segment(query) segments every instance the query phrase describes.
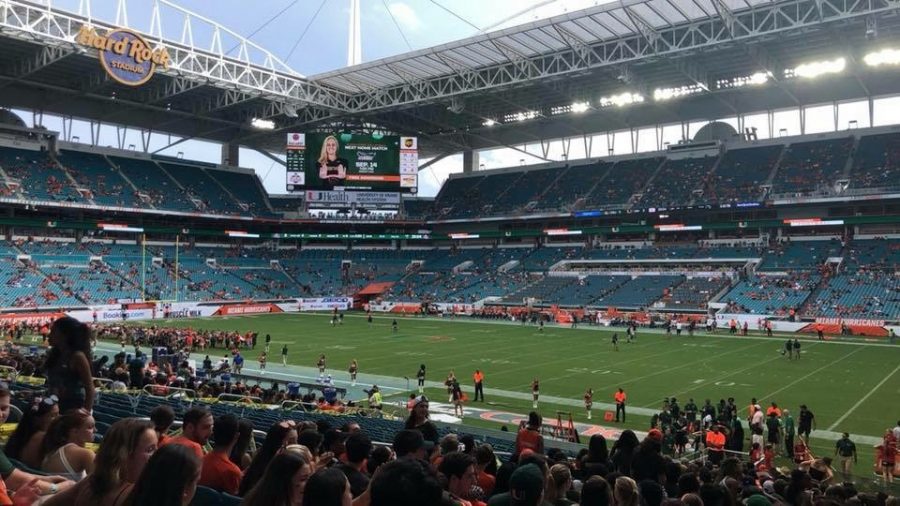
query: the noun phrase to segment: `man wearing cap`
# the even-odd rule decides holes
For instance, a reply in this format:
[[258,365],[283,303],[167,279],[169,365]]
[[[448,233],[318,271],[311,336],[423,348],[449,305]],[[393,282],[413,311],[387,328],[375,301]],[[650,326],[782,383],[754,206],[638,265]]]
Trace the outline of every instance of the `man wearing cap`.
[[509,492],[493,496],[487,506],[505,506],[509,505],[524,506],[537,506],[541,504],[543,499],[545,483],[546,479],[538,466],[534,464],[527,464],[519,467],[512,474],[509,481]]

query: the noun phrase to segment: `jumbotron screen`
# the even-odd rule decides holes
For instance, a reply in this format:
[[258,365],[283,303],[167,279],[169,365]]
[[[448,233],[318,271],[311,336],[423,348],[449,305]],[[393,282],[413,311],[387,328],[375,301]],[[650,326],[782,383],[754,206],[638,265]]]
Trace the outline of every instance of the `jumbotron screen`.
[[415,193],[417,189],[418,157],[417,152],[417,141],[416,137],[367,135],[344,133],[289,133],[287,139],[287,191],[354,191]]

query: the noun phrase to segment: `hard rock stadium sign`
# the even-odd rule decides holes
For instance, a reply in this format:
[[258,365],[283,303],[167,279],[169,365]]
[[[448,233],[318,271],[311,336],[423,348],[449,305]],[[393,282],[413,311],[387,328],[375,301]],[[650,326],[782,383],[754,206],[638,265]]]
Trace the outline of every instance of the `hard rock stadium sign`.
[[130,30],[124,29],[111,30],[105,35],[99,34],[94,28],[83,24],[76,37],[76,43],[99,50],[99,58],[103,67],[111,78],[124,85],[137,86],[144,84],[151,78],[158,65],[167,70],[170,59],[167,49],[163,47],[152,49],[149,43],[140,35]]

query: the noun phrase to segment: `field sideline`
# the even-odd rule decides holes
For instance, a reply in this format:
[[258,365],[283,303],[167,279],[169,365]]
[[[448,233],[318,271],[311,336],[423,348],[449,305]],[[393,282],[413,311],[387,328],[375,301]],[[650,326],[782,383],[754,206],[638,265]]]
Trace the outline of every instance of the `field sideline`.
[[[602,415],[603,403],[611,402],[613,390],[621,385],[628,394],[631,411],[626,427],[647,430],[649,415],[660,407],[664,397],[676,396],[682,406],[691,396],[699,406],[708,398],[715,404],[720,398],[734,397],[741,409],[755,396],[763,406],[773,401],[796,412],[803,402],[816,414],[817,429],[878,436],[895,423],[898,415],[894,410],[900,389],[900,346],[862,341],[804,341],[800,361],[788,361],[780,352],[784,338],[729,337],[724,334],[668,337],[651,331],[639,331],[636,344],[625,344],[623,329],[548,327],[541,334],[535,326],[468,319],[398,318],[399,332],[391,333],[391,316],[378,316],[370,327],[362,314],[348,314],[342,326],[332,327],[326,314],[308,313],[174,320],[165,323],[171,326],[260,332],[260,344],[254,352],[245,353],[248,368],[253,368],[265,334],[272,334],[270,369],[280,367],[281,344],[289,345],[289,363],[312,368],[320,352],[327,355],[330,372],[343,379],[351,358],[359,359],[361,373],[413,379],[420,363],[427,364],[429,381],[441,382],[452,369],[465,387],[470,385],[474,369],[484,370],[489,408],[524,413],[531,409],[529,386],[534,377],[541,379],[541,410],[547,417],[558,409],[573,412],[577,421],[586,421],[581,399],[587,386],[595,390],[595,424]],[[620,332],[619,352],[613,351],[610,339],[613,331]],[[439,395],[440,389],[430,388],[429,395]]]

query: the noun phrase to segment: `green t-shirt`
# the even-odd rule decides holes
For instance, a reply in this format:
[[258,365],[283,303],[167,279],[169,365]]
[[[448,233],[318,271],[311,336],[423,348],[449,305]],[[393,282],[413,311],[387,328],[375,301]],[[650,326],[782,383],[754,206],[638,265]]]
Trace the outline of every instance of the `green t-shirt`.
[[794,420],[792,416],[788,415],[783,419],[784,430],[786,435],[794,435],[795,429]]

